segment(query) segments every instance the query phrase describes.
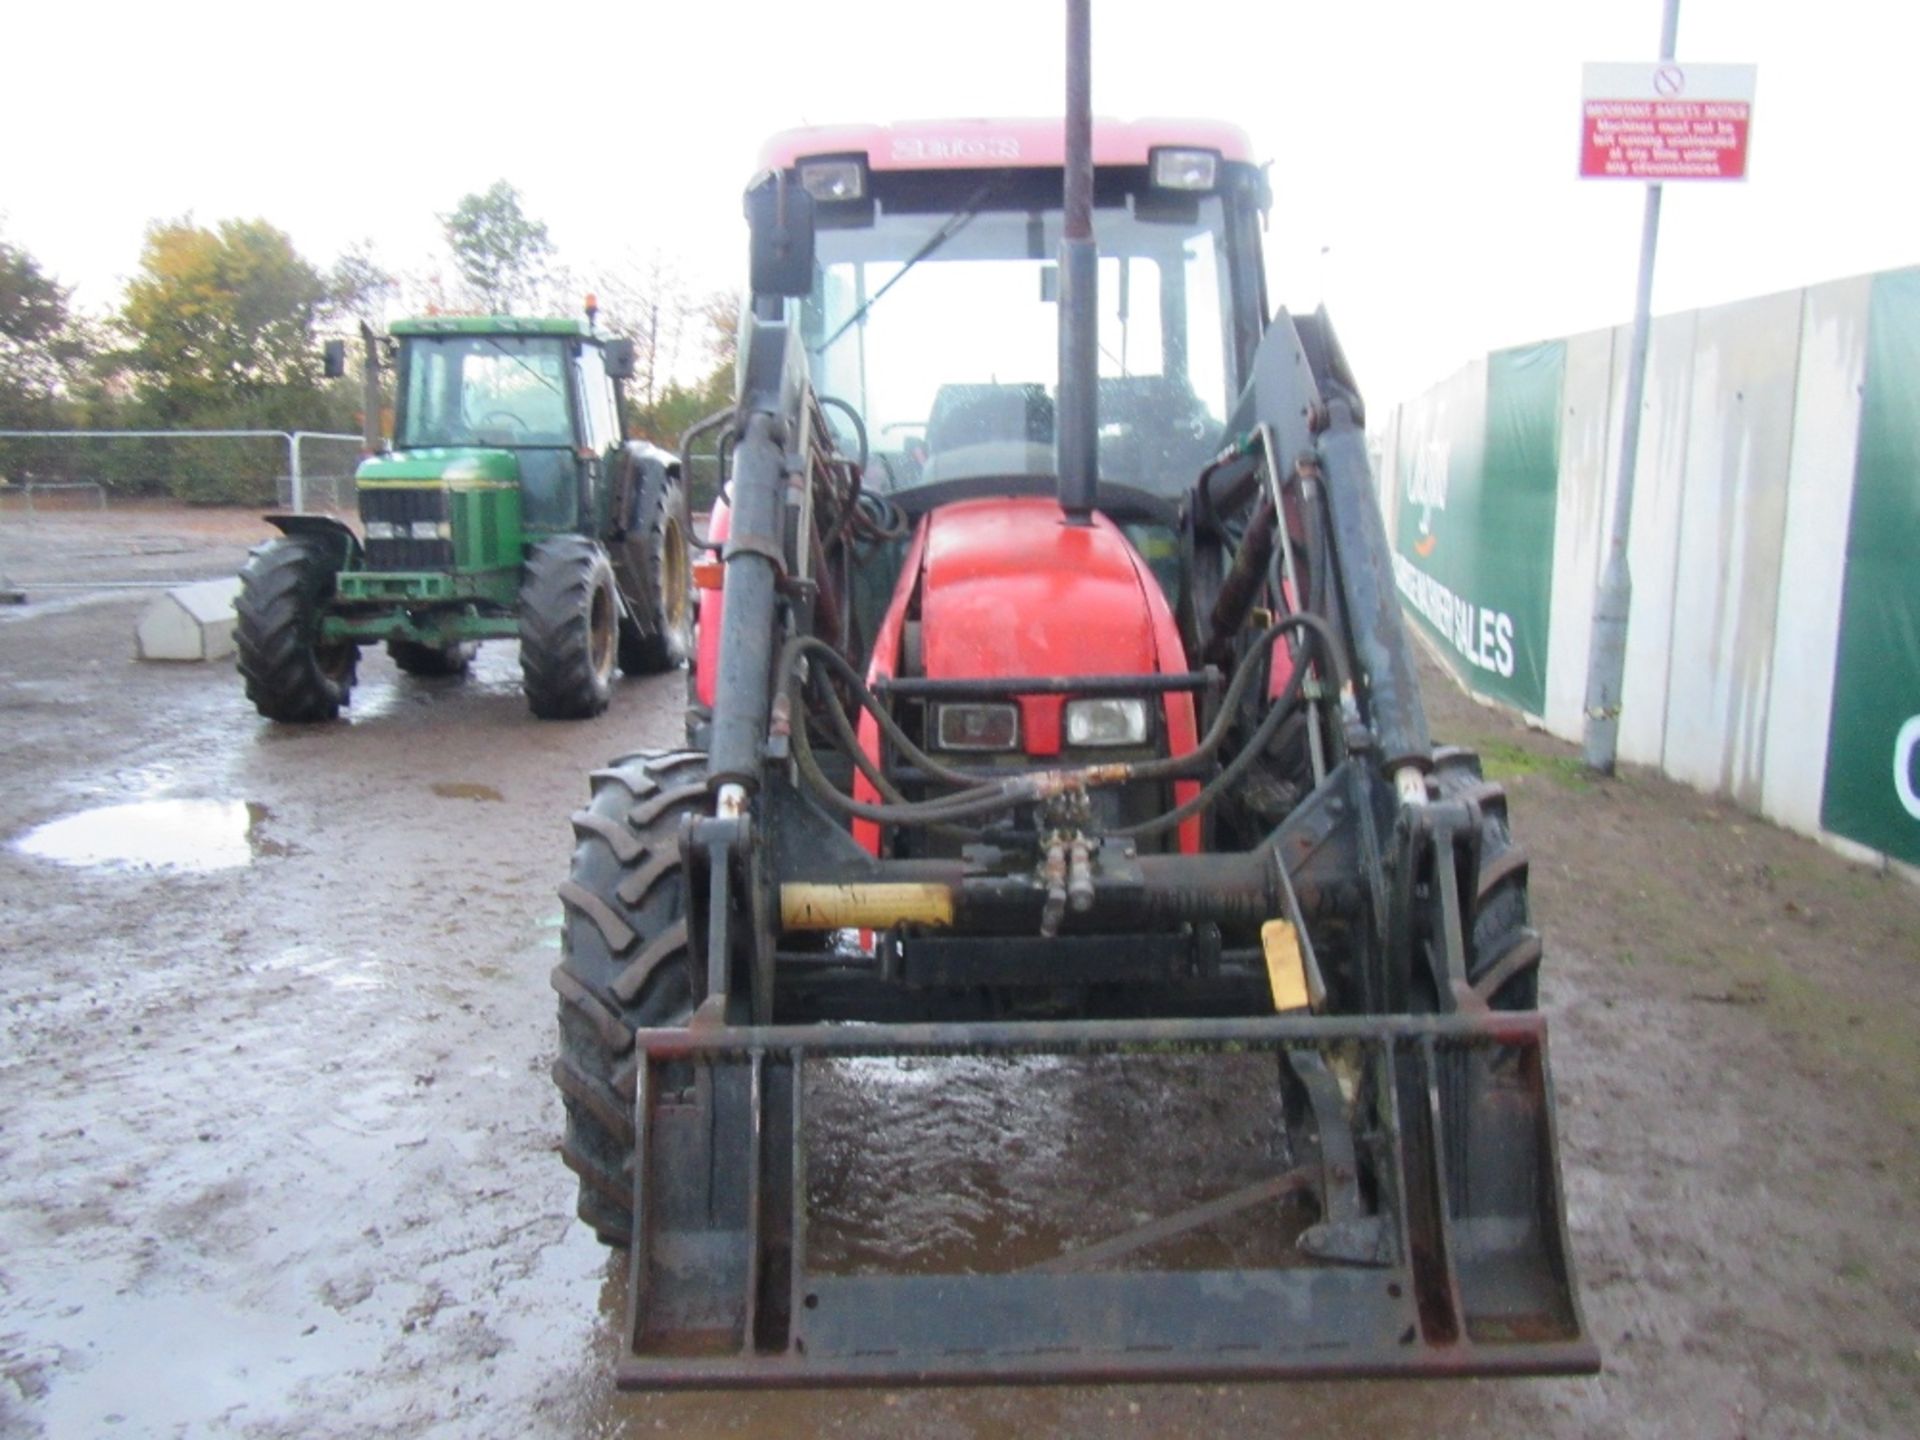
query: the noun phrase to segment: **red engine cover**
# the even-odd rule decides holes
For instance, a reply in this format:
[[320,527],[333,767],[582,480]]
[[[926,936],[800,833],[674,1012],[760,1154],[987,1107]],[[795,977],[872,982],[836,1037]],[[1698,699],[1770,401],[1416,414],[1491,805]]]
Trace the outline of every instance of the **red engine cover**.
[[[1174,619],[1156,580],[1119,529],[1099,514],[1090,525],[1068,525],[1056,500],[1036,497],[971,500],[939,509],[924,519],[875,647],[870,676],[875,678],[895,673],[904,624],[918,592],[924,674],[933,678],[1026,677],[1183,672],[1188,666]],[[1037,757],[1059,755],[1064,696],[1021,696],[1023,750]],[[1176,693],[1165,698],[1167,732],[1173,754],[1185,753],[1197,743],[1191,696]],[[1181,850],[1199,850],[1199,822],[1193,819],[1180,827]],[[868,849],[878,851],[878,827],[856,822],[855,834]],[[877,727],[863,719],[861,737],[870,754],[877,754]],[[1185,781],[1174,788],[1182,801],[1198,786]]]

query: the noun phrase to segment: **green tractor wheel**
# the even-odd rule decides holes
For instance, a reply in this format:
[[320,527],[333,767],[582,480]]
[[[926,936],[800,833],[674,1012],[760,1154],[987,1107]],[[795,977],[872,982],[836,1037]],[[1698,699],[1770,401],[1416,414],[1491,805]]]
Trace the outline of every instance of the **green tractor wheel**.
[[398,669],[409,675],[426,678],[443,677],[465,677],[477,649],[476,642],[457,642],[443,646],[429,645],[407,640],[388,640],[386,651]]
[[635,508],[635,524],[626,541],[627,552],[637,562],[634,567],[645,580],[641,595],[628,597],[635,614],[620,627],[619,665],[624,673],[637,676],[664,672],[685,665],[692,648],[693,616],[687,536],[682,528],[683,481],[662,469],[649,473],[640,490]]
[[528,557],[519,597],[519,622],[523,687],[532,714],[543,719],[586,719],[604,711],[610,701],[618,648],[619,608],[611,565],[601,546],[581,536],[556,536],[539,542]]
[[246,694],[263,717],[291,724],[333,720],[347,703],[356,676],[358,649],[352,642],[321,643],[318,632],[341,563],[334,547],[314,536],[296,535],[275,539],[256,549],[240,573],[241,589],[235,603],[237,665],[245,681]]

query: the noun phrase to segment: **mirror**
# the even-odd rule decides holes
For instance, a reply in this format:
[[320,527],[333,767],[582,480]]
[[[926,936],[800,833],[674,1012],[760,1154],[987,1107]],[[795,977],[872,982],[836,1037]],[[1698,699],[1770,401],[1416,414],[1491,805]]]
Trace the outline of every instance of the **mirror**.
[[325,342],[323,353],[323,369],[325,378],[332,379],[343,377],[346,372],[346,341],[337,339]]
[[606,341],[603,347],[603,355],[606,372],[611,379],[623,381],[633,378],[636,366],[636,350],[633,340],[624,338]]
[[813,196],[783,175],[769,174],[747,190],[745,207],[750,229],[750,281],[752,294],[802,297],[810,293],[813,278],[815,226]]

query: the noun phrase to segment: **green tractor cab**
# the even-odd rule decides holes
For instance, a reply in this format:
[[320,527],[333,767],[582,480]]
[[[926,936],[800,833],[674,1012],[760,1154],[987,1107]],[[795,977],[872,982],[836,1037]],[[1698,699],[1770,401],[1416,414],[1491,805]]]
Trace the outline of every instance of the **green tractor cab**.
[[[383,341],[367,331],[368,416],[377,416],[379,373],[390,365],[397,372],[394,448],[384,452],[374,432],[356,478],[360,527],[317,515],[269,515],[282,536],[256,549],[243,571],[235,640],[248,695],[264,717],[292,723],[333,719],[348,701],[361,646],[384,642],[398,667],[415,675],[461,676],[483,639],[518,639],[527,703],[541,718],[585,718],[606,709],[616,669],[640,675],[677,667],[687,656],[692,628],[679,458],[624,433],[619,386],[633,372],[632,344],[597,335],[590,320],[460,316],[404,320]],[[344,346],[328,349],[328,374],[344,373]]]

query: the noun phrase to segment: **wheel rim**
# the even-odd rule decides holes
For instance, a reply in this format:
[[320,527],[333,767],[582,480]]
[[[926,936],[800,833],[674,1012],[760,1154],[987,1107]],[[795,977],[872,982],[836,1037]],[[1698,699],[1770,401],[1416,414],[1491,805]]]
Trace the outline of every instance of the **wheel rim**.
[[677,517],[669,516],[664,527],[661,566],[664,595],[663,611],[667,630],[677,634],[687,626],[690,609],[688,578],[687,545]]
[[609,676],[613,669],[617,651],[617,629],[610,586],[604,584],[595,586],[589,616],[589,652],[595,676]]

